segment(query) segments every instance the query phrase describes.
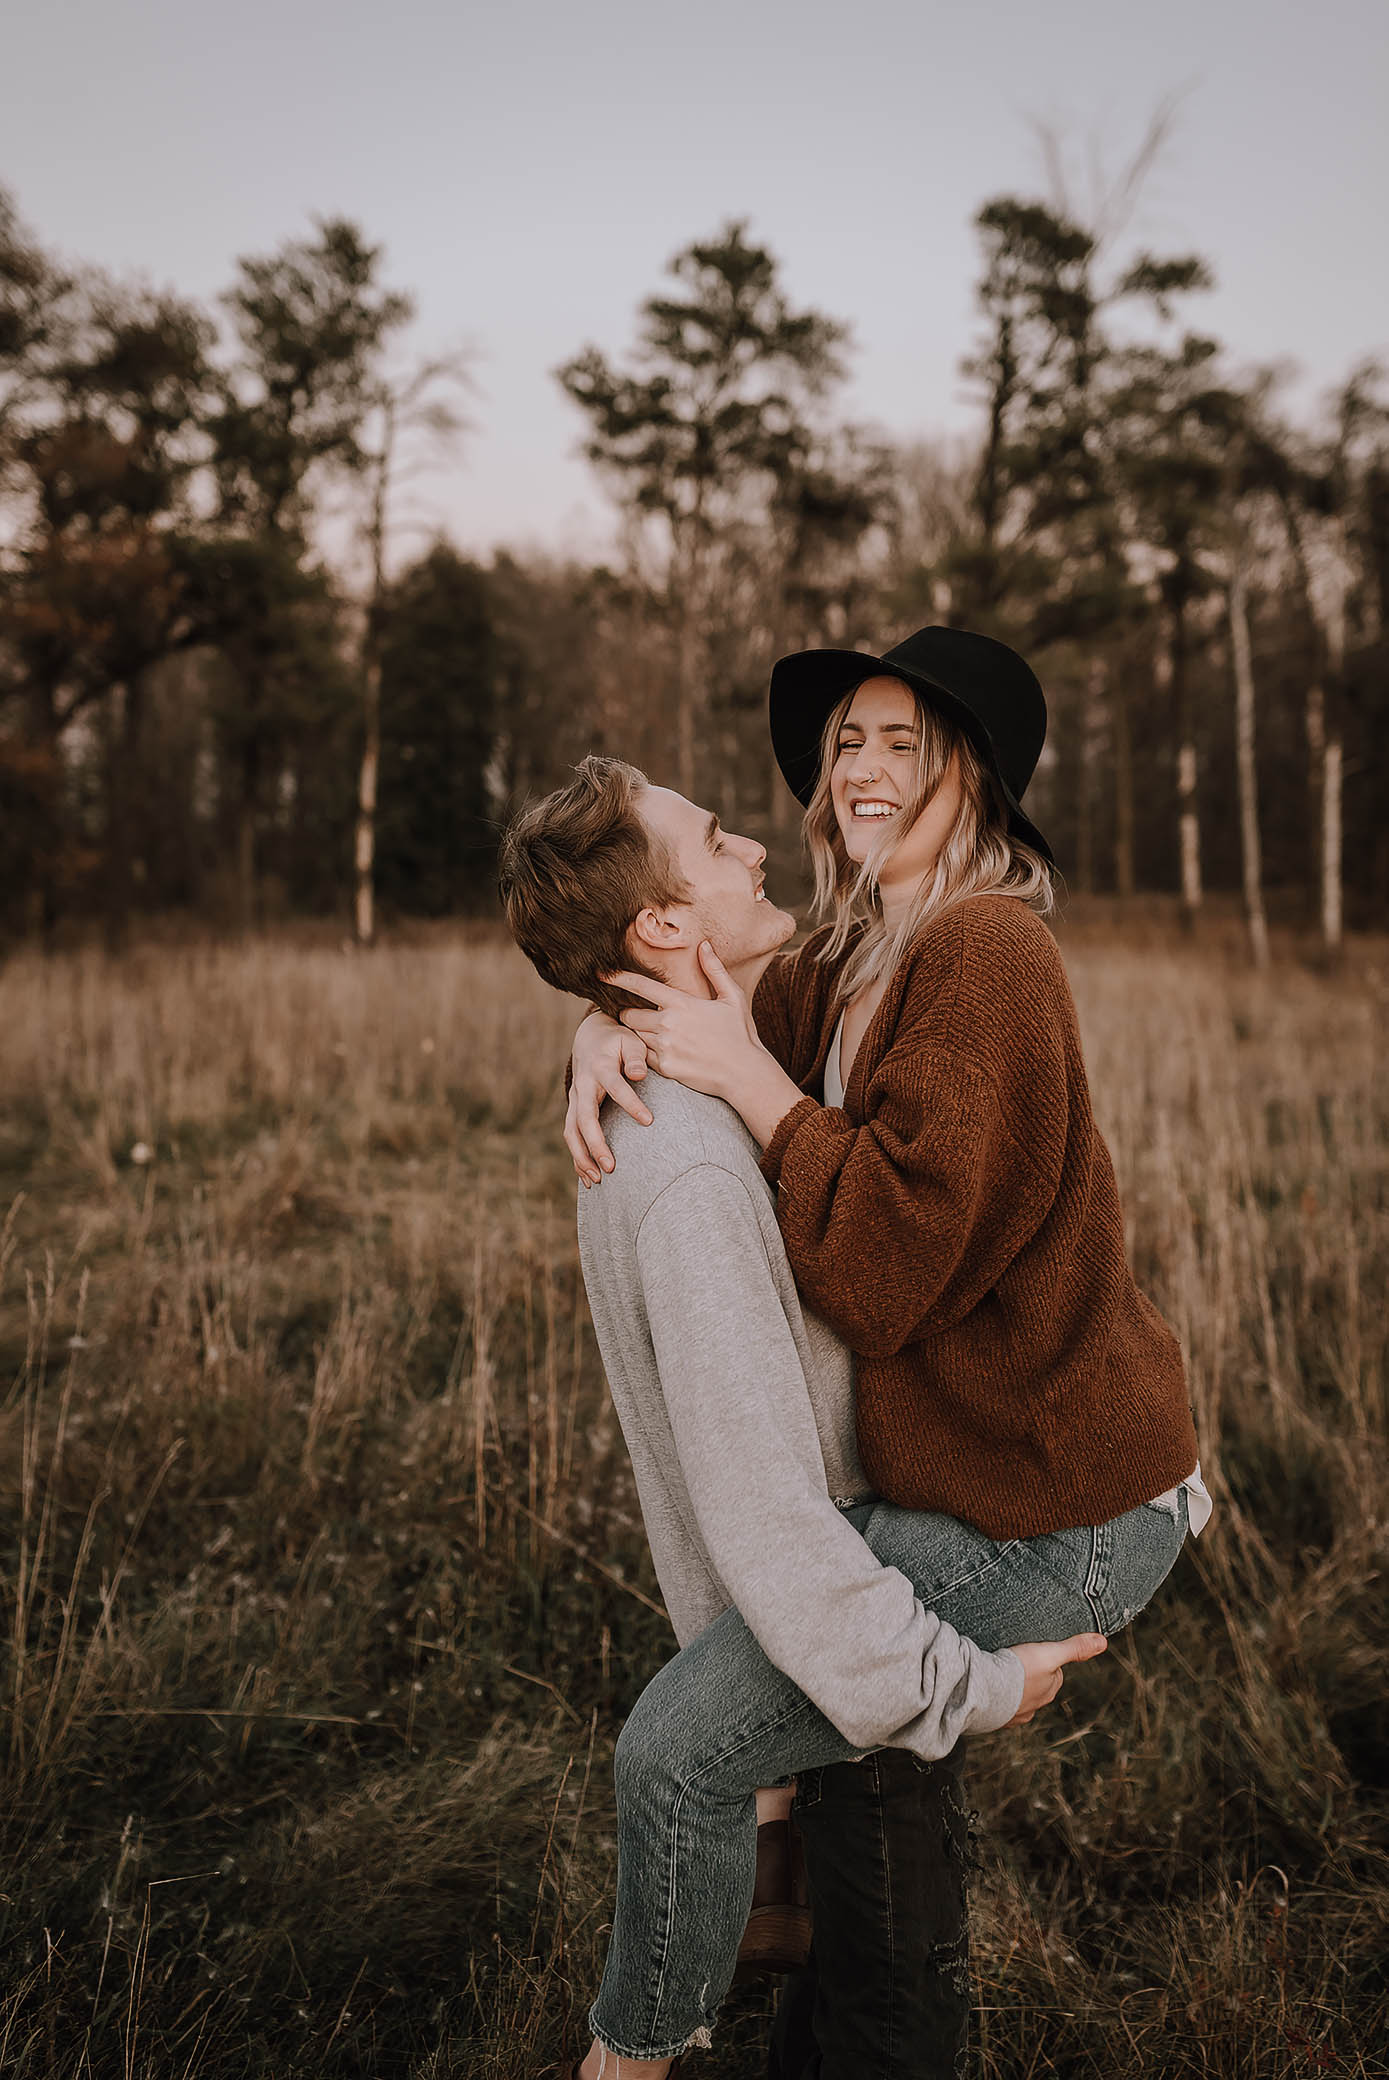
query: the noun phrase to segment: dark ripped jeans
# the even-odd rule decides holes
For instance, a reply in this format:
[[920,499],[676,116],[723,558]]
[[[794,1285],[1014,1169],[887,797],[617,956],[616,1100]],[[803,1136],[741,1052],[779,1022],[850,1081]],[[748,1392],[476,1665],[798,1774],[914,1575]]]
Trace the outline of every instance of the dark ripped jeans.
[[857,2080],[954,2080],[964,2070],[969,2004],[966,1878],[969,1856],[960,1745],[950,1757],[928,1764],[898,1750],[879,1750],[858,1763],[840,1763],[804,1772],[798,1783],[795,1811],[804,1842],[816,1935],[808,1968],[788,1981],[778,2011],[769,2060],[769,2080],[820,2080],[821,2074],[853,2074]]

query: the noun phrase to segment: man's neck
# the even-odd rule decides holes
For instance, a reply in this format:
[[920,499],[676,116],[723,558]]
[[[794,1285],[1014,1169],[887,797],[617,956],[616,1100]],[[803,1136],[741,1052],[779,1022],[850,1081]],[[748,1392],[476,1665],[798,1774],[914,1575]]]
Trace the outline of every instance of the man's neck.
[[[662,978],[673,986],[695,996],[712,999],[715,993],[699,961],[697,949],[683,949],[665,956],[662,964]],[[750,1001],[762,976],[773,957],[772,950],[727,968]]]

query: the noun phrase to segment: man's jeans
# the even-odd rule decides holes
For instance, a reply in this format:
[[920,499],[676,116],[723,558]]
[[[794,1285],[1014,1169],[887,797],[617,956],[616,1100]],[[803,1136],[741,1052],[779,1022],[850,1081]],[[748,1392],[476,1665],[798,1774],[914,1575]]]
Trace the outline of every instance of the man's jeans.
[[[639,1698],[618,1742],[615,1763],[619,1834],[617,1902],[604,1978],[590,2017],[595,2034],[614,2054],[643,2060],[670,2057],[689,2044],[706,2042],[731,1977],[753,1894],[756,1856],[755,1789],[862,1755],[766,1657],[736,1610],[729,1609],[656,1674]],[[922,1602],[985,1648],[1121,1628],[1143,1607],[1175,1562],[1188,1525],[1184,1491],[1175,1514],[1147,1503],[1102,1526],[998,1543],[956,1519],[869,1503],[845,1512],[878,1558],[911,1580]],[[825,2075],[861,2080],[862,2068],[825,2062]]]
[[769,2058],[769,2080],[820,2080],[823,2074],[855,2074],[861,2080],[952,2080],[963,2069],[970,2007],[966,1881],[971,1857],[962,1783],[964,1742],[948,1757],[928,1764],[901,1750],[881,1749],[862,1760],[807,1772],[799,1779],[795,1811],[804,1842],[816,1932],[809,1967],[787,1981],[778,2009]]

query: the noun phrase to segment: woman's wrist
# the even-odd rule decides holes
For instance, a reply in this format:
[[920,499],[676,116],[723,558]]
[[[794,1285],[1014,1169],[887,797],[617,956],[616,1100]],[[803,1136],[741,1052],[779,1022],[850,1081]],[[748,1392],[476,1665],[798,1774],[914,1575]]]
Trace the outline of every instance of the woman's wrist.
[[760,1146],[765,1148],[783,1118],[805,1095],[766,1048],[759,1043],[753,1043],[730,1063],[719,1094],[737,1111]]

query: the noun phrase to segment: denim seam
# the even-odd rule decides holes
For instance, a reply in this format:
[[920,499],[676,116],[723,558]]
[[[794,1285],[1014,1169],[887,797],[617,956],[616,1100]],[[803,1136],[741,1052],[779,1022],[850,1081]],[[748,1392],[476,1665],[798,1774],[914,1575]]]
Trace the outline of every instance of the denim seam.
[[1091,1529],[1091,1555],[1086,1577],[1085,1594],[1098,1629],[1106,1634],[1109,1630],[1102,1605],[1109,1585],[1107,1564],[1109,1557],[1106,1525],[1099,1525]]
[[925,1587],[917,1586],[916,1591],[919,1600],[929,1608],[935,1599],[983,1581],[999,1566],[1010,1553],[1025,1542],[1020,1539],[1009,1539],[988,1560],[972,1571],[964,1573],[950,1580]]
[[887,1929],[887,1950],[889,1965],[886,2031],[886,2071],[891,2074],[895,2061],[897,2006],[897,1951],[893,1910],[893,1895],[889,1840],[880,1764],[874,1764],[877,1772],[878,1808],[881,1833],[881,1859],[884,1878],[884,1904]]
[[[802,1696],[788,1712],[744,1731],[740,1739],[712,1759],[681,1784],[672,1811],[669,1870],[664,1924],[658,1935],[659,1964],[651,2018],[653,2034],[660,2017],[673,1934],[681,1809],[686,1799],[700,1779],[719,1769],[740,1751],[771,1732],[776,1732],[816,1709],[810,1700]],[[690,2042],[688,2037],[658,2049],[640,2049],[607,2042],[614,2055],[643,2060],[654,2060],[676,2055]],[[602,2037],[590,2013],[590,2023],[596,2035]]]
[[[773,1730],[779,1730],[814,1709],[803,1696],[794,1707],[781,1717],[744,1731],[742,1738],[708,1763],[680,1786],[672,1817],[672,1840],[666,1923],[662,1939],[662,1952],[653,2011],[653,2023],[659,2020],[671,1942],[675,1909],[675,1892],[681,1812],[687,1796],[699,1779],[718,1769],[740,1751]],[[647,2053],[646,2057],[658,2057],[664,2055]]]

